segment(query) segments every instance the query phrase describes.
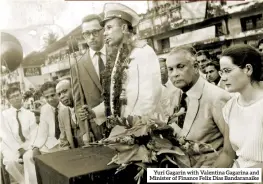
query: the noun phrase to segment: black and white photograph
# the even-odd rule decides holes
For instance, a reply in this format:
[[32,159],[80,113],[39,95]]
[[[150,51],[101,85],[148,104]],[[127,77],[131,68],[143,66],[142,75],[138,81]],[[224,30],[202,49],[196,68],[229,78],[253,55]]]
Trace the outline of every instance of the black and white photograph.
[[135,184],[158,183],[190,183],[195,184],[210,183],[263,183],[263,0],[204,0],[104,1],[74,0],[0,0],[0,7],[0,67],[1,110],[0,133],[1,184]]

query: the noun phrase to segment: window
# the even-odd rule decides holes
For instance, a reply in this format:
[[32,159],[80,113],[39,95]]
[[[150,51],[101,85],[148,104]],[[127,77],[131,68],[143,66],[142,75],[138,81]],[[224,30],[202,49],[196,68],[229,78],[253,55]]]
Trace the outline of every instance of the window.
[[217,23],[219,24],[215,24],[216,30],[216,34],[217,38],[219,36],[225,35],[224,31],[223,30],[222,23]]
[[166,39],[162,39],[158,41],[160,46],[160,50],[164,52],[168,51],[170,48],[170,42],[169,38],[164,38]]
[[257,14],[259,15],[256,15],[248,17],[242,18],[240,19],[242,30],[242,32],[251,30],[256,29],[263,28],[263,21],[262,14]]

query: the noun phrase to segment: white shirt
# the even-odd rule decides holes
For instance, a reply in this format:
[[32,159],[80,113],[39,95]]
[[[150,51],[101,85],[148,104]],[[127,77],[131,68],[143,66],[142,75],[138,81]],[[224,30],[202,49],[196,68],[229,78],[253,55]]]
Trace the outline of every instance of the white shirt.
[[25,138],[25,142],[22,142],[22,141],[19,135],[19,126],[18,122],[16,118],[17,109],[13,107],[10,108],[5,110],[1,113],[1,129],[2,144],[4,144],[2,148],[6,149],[1,151],[4,153],[5,157],[8,157],[10,153],[14,154],[18,154],[18,149],[23,148],[26,150],[31,149],[34,145],[37,136],[38,126],[36,123],[36,119],[34,113],[22,107],[18,113],[18,117],[21,124],[22,132],[22,133]]
[[262,112],[263,102],[263,98],[254,103],[248,106],[242,106],[238,104],[239,95],[235,95],[231,100],[229,100],[223,109],[223,115],[225,120],[229,127],[229,137],[232,147],[235,151],[238,157],[237,161],[241,168],[253,166],[263,162],[263,116]]
[[78,124],[76,118],[76,116],[74,108],[69,108],[71,115],[71,117],[74,123],[77,124]]
[[[45,152],[49,152],[49,150],[59,145],[60,141],[59,139],[56,139],[55,134],[55,108],[50,105],[48,103],[44,105],[43,105],[41,109],[40,119],[40,123],[39,125],[41,134],[38,134],[41,136],[40,139],[44,139],[44,145],[41,149],[41,151]],[[58,109],[60,105],[60,103],[59,102]]]
[[[100,80],[99,66],[98,57],[99,56],[95,53],[98,52],[91,49],[90,50],[90,54],[93,65],[97,74]],[[102,59],[105,66],[106,66],[106,48],[104,45],[103,47],[99,52],[102,54],[100,55]]]

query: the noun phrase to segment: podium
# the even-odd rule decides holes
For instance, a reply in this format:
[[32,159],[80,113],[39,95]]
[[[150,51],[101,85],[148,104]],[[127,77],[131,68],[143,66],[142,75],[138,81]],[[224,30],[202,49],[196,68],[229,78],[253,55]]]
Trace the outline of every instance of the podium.
[[130,166],[126,169],[116,174],[115,173],[118,166],[114,164],[107,166],[111,159],[116,153],[115,151],[103,146],[97,146],[99,147],[80,148],[52,153],[37,156],[35,159],[35,163],[38,182],[38,184],[135,184],[134,176],[138,173],[136,167]]

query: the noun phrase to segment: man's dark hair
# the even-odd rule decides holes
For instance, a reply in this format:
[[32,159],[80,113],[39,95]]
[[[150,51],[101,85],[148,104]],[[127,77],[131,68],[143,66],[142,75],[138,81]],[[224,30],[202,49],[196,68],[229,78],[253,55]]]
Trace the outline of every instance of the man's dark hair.
[[205,67],[212,66],[214,66],[217,71],[221,70],[220,69],[220,66],[218,62],[212,61],[213,62],[209,62],[208,65],[207,63]]
[[21,93],[21,90],[17,87],[11,87],[7,89],[6,94],[7,99],[9,99],[10,95],[13,94],[13,93],[19,91],[17,92]]
[[248,64],[252,65],[253,69],[253,71],[251,77],[251,81],[260,81],[262,72],[262,62],[260,53],[254,48],[251,46],[244,44],[239,44],[230,47],[223,51],[222,56],[226,56],[231,58],[233,63],[234,64],[243,69]]
[[56,82],[50,81],[45,82],[41,87],[40,90],[43,95],[43,92],[50,88],[52,88],[56,89]]
[[98,20],[100,24],[102,21],[102,17],[96,14],[91,14],[86,16],[82,19],[82,23],[88,22],[94,20]]
[[207,59],[211,59],[209,52],[205,50],[201,50],[197,52],[196,55],[197,56],[201,56],[202,55],[206,56]]
[[120,26],[124,24],[127,24],[128,30],[130,33],[135,33],[135,29],[132,27],[131,23],[127,21],[117,17],[114,19],[117,19]]

